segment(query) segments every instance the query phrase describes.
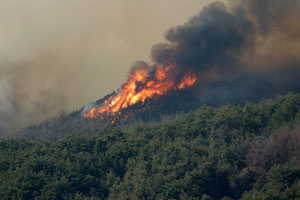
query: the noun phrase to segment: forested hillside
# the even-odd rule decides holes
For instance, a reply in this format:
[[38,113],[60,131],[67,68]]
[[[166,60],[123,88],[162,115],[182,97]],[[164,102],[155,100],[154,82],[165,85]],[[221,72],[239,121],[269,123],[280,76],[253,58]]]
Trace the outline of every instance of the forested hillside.
[[244,199],[300,199],[300,94],[290,94],[270,100],[264,100],[257,104],[247,103],[243,106],[237,105],[228,105],[218,108],[203,106],[198,109],[188,113],[181,113],[173,117],[165,118],[162,122],[143,123],[122,127],[107,126],[100,134],[89,134],[85,136],[68,136],[55,140],[2,139],[0,143],[0,199],[204,199]]

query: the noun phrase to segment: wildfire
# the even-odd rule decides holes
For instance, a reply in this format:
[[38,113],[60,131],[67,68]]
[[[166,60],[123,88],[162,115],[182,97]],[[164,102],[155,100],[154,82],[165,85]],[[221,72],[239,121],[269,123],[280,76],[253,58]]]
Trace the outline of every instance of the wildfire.
[[[173,64],[167,66],[155,65],[154,75],[145,69],[137,69],[133,70],[127,83],[123,84],[121,91],[117,94],[107,99],[102,106],[97,106],[91,109],[86,113],[85,112],[84,117],[93,118],[110,119],[113,124],[116,118],[116,116],[120,115],[122,110],[128,107],[137,103],[144,103],[146,99],[157,97],[164,95],[167,91],[181,89],[185,89],[191,86],[195,83],[197,79],[195,74],[191,71],[184,75],[178,84],[175,80],[176,74],[171,71],[177,67]],[[123,119],[128,117],[127,116],[123,116]]]

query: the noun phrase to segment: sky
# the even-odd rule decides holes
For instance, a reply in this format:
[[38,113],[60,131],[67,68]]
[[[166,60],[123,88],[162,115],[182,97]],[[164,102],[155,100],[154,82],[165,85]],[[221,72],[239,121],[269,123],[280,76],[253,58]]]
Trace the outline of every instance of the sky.
[[150,62],[151,46],[164,41],[165,32],[171,27],[185,23],[189,18],[200,12],[204,5],[208,4],[212,0],[153,0],[149,1],[133,0],[74,0],[70,1],[62,0],[28,0],[24,1],[18,0],[1,0],[0,13],[0,116],[0,132],[14,131],[18,128],[37,123],[49,117],[55,116],[61,113],[78,109],[90,102],[94,101],[119,88],[126,80],[131,67],[136,60],[144,60]]

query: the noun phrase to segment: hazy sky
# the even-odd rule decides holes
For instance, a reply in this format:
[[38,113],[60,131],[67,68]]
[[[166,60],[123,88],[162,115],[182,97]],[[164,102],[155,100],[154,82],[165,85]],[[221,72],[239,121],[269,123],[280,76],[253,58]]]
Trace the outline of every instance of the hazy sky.
[[[152,45],[164,41],[164,34],[170,27],[182,24],[190,17],[198,13],[210,0],[153,0],[149,1],[133,0],[30,0],[23,1],[19,0],[1,0],[0,13],[0,95],[0,116],[16,122],[11,125],[34,123],[62,111],[68,112],[78,108],[91,101],[97,100],[112,91],[118,88],[126,81],[129,70],[136,60],[143,60],[150,61],[150,50]],[[2,121],[2,126],[6,123]]]

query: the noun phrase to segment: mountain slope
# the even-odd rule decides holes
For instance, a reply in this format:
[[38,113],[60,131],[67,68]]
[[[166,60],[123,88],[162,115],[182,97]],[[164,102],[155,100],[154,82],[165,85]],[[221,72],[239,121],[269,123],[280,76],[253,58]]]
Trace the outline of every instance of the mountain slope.
[[70,136],[54,141],[1,140],[0,147],[0,199],[34,199],[90,199],[212,199],[295,199],[300,198],[299,190],[300,172],[300,123],[300,94],[289,94],[256,104],[248,103],[244,107],[227,105],[217,109],[207,106],[185,114],[179,114],[174,118],[158,123],[146,123],[133,126],[129,128],[108,127],[100,134],[92,137],[82,136]]

